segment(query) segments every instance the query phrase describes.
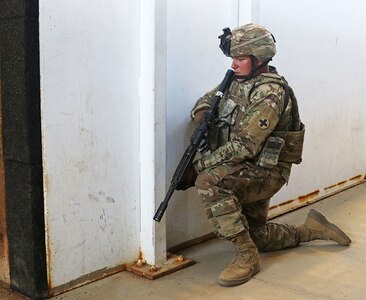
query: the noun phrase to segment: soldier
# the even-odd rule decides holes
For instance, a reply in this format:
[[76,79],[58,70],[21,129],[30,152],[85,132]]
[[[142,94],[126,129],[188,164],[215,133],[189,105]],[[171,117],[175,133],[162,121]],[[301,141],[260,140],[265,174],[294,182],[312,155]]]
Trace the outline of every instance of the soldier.
[[[233,286],[245,283],[260,270],[260,257],[258,251],[272,251],[297,246],[301,243],[314,240],[331,240],[341,245],[347,246],[352,242],[347,235],[335,225],[331,223],[320,213],[311,209],[304,224],[300,226],[272,223],[266,223],[270,199],[289,179],[292,164],[300,164],[304,137],[304,126],[300,120],[296,97],[284,78],[278,75],[274,67],[268,66],[269,62],[276,53],[275,38],[265,27],[254,24],[247,24],[231,31],[227,28],[221,37],[220,47],[224,54],[232,58],[232,68],[237,75],[221,101],[216,119],[211,126],[207,138],[207,150],[188,170],[180,185],[179,189],[185,189],[195,184],[212,228],[218,237],[232,242],[235,249],[235,257],[231,264],[219,275],[219,284],[223,286]],[[214,99],[216,88],[199,99],[192,111],[192,118],[196,124],[200,121]]]

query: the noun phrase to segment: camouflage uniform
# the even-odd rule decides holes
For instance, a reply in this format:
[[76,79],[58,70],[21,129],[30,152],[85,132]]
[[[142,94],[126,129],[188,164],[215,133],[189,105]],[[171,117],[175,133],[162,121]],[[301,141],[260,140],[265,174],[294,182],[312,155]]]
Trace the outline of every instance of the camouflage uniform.
[[[262,167],[259,162],[265,144],[269,137],[276,136],[276,133],[286,133],[291,131],[293,126],[295,96],[292,92],[285,102],[285,88],[286,82],[271,67],[272,73],[263,73],[250,80],[243,82],[233,81],[230,87],[221,101],[216,120],[210,129],[208,138],[209,150],[195,164],[199,172],[195,184],[200,195],[207,215],[214,232],[221,238],[231,239],[241,233],[249,231],[252,239],[260,251],[276,250],[299,245],[299,240],[295,226],[267,223],[267,217],[270,198],[288,181],[292,163],[300,161],[286,159],[291,156],[291,149],[283,149],[277,161],[271,166]],[[192,118],[197,111],[209,108],[217,88],[199,99],[192,111]]]
[[[339,228],[330,222],[320,213],[312,209],[303,224],[297,227],[285,224],[267,223],[267,217],[270,199],[289,179],[292,163],[301,163],[301,159],[304,137],[304,126],[300,120],[296,97],[284,78],[279,76],[274,68],[268,67],[268,63],[276,53],[275,39],[271,33],[259,24],[247,24],[234,29],[224,28],[220,40],[220,48],[226,56],[233,58],[232,68],[236,75],[236,81],[232,81],[221,100],[215,119],[211,122],[207,137],[208,149],[202,157],[189,166],[182,184],[182,189],[189,187],[197,174],[195,184],[201,197],[207,215],[214,232],[221,238],[231,240],[235,250],[235,256],[231,263],[219,274],[218,283],[223,286],[233,286],[244,283],[260,271],[260,256],[257,250],[270,251],[296,246],[301,243],[316,240],[331,240],[348,247],[352,240]],[[201,113],[195,118],[196,113],[209,108],[215,100],[222,98],[221,88],[213,90],[198,100],[192,112],[192,116],[197,123],[202,117]],[[220,86],[230,82],[224,80]]]

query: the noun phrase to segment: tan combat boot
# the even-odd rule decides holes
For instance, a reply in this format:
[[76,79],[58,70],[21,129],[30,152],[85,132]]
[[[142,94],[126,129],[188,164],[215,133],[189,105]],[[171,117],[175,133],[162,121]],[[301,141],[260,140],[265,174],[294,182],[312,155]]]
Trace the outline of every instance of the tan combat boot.
[[329,222],[322,214],[315,210],[311,209],[304,224],[297,228],[299,236],[299,242],[306,242],[314,240],[331,240],[339,244],[344,246],[348,246],[351,242],[350,238],[339,228],[335,225]]
[[251,239],[249,233],[245,233],[236,237],[232,241],[234,245],[235,249],[235,257],[231,264],[219,275],[219,284],[223,286],[235,286],[247,282],[249,279],[260,271],[260,257],[257,248]]

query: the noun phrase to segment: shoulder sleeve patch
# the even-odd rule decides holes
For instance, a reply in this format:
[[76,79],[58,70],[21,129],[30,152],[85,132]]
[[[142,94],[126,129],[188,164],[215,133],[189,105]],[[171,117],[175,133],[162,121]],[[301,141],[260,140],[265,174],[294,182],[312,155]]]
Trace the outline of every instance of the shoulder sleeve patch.
[[258,124],[259,128],[263,129],[267,129],[270,125],[270,122],[268,118],[267,117],[263,117],[258,120]]

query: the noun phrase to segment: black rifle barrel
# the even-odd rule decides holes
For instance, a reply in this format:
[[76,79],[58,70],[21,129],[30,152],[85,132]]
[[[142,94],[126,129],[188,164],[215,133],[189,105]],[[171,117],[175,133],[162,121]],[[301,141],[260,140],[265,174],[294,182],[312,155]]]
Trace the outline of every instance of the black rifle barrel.
[[176,169],[172,178],[170,186],[163,201],[160,205],[153,218],[155,221],[160,222],[167,208],[169,200],[176,189],[179,183],[183,177],[186,171],[192,162],[197,152],[199,147],[207,132],[209,123],[211,122],[215,115],[218,108],[220,102],[226,90],[230,85],[234,78],[235,74],[233,70],[229,69],[226,73],[224,78],[219,87],[218,91],[217,91],[212,105],[209,111],[205,113],[203,118],[196,128],[190,140],[190,144],[185,151]]

